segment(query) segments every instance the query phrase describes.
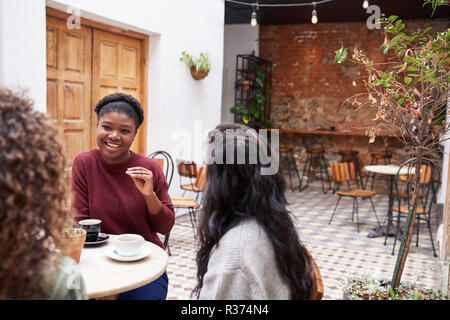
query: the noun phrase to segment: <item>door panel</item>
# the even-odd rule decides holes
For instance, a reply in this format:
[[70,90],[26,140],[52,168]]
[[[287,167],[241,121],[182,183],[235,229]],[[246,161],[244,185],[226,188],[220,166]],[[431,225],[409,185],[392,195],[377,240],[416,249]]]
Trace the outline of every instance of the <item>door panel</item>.
[[70,170],[74,156],[79,153],[90,149],[91,131],[91,72],[92,30],[83,26],[79,29],[70,30],[66,26],[65,21],[47,16],[47,85],[48,113],[58,130],[58,138],[63,144],[63,148],[67,159],[66,170]]
[[[103,96],[115,92],[123,92],[131,95],[141,102],[142,106],[145,110],[141,85],[141,73],[139,67],[141,65],[142,43],[140,40],[120,35],[105,31],[94,29],[93,34],[93,72],[92,81],[93,101],[95,105]],[[131,149],[136,152],[145,155],[145,131],[141,129],[136,136]],[[95,132],[97,119],[92,120],[92,127],[93,139],[95,139]]]
[[[77,154],[97,147],[95,135],[97,119],[94,109],[95,105],[102,97],[115,92],[124,92],[133,96],[139,100],[145,111],[145,88],[146,75],[145,70],[147,63],[142,51],[147,44],[146,40],[135,38],[97,29],[97,26],[89,26],[81,25],[80,29],[71,30],[67,28],[65,19],[62,13],[56,13],[57,17],[47,16],[46,44],[47,52],[47,113],[58,130],[58,140],[62,142],[65,154],[67,158],[66,169],[69,173],[74,158]],[[132,146],[131,150],[145,155],[145,122],[139,131]]]

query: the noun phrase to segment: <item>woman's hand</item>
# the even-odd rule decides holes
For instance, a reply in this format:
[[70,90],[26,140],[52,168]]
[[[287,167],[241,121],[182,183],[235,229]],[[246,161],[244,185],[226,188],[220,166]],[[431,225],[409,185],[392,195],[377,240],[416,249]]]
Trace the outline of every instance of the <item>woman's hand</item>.
[[138,190],[145,196],[150,196],[153,192],[153,172],[148,169],[141,167],[133,167],[127,169],[126,174],[130,176]]
[[160,210],[162,205],[158,198],[154,192],[153,188],[154,184],[153,179],[153,174],[151,170],[141,167],[133,167],[127,169],[126,174],[131,177],[136,187],[143,195],[147,205],[150,214],[157,214]]

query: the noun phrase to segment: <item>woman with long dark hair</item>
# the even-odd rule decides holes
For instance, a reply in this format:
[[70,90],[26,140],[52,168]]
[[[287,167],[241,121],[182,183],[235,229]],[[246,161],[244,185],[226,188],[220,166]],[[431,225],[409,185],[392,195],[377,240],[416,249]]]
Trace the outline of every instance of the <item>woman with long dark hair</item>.
[[[312,286],[312,269],[308,253],[301,243],[290,214],[286,207],[287,203],[285,196],[285,183],[280,171],[272,175],[262,175],[262,168],[270,166],[266,153],[262,151],[266,143],[252,130],[245,126],[230,124],[220,124],[213,133],[208,154],[207,181],[199,224],[200,247],[197,256],[197,276],[198,284],[193,292],[199,299],[308,299]],[[245,154],[245,164],[238,164],[239,155]],[[258,149],[258,157],[251,153]],[[217,161],[219,157],[224,161]]]

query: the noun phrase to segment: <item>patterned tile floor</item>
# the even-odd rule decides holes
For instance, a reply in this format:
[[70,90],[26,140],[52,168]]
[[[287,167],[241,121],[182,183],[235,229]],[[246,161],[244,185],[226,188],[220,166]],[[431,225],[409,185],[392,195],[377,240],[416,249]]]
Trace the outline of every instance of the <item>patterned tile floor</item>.
[[[321,189],[314,185],[301,192],[289,190],[286,195],[289,203],[289,209],[293,215],[301,240],[314,257],[322,275],[324,286],[324,299],[330,300],[337,300],[342,299],[342,291],[338,284],[349,273],[366,273],[380,277],[391,278],[393,273],[399,245],[398,241],[395,255],[391,255],[394,237],[388,237],[388,244],[384,246],[384,236],[376,238],[368,238],[367,236],[377,224],[369,201],[362,201],[359,206],[360,234],[357,233],[356,223],[351,222],[352,200],[343,198],[334,217],[332,223],[328,224],[337,199],[336,195],[322,193]],[[168,269],[169,281],[168,299],[192,299],[190,294],[196,283],[196,266],[195,259],[197,244],[194,238],[189,216],[178,211],[175,225],[171,233],[170,246],[172,256],[169,257]],[[408,257],[402,279],[425,287],[440,288],[439,266],[439,259],[433,257],[427,228],[422,228],[420,234],[419,248],[415,246],[415,236],[413,236]],[[375,208],[382,224],[387,210],[388,196],[384,194],[377,194],[374,199]]]

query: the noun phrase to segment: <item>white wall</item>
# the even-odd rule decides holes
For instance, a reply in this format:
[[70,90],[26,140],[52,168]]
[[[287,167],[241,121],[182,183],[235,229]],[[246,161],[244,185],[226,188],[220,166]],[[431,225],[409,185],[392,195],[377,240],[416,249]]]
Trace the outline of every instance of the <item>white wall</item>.
[[259,25],[252,27],[249,22],[248,24],[244,24],[226,25],[224,32],[224,56],[223,79],[222,106],[221,122],[234,122],[234,115],[229,112],[229,110],[234,104],[234,90],[236,71],[236,55],[241,54],[250,54],[253,52],[257,57],[259,54]]
[[[37,108],[45,112],[46,82],[46,53],[45,6],[47,5],[65,12],[69,6],[81,10],[81,16],[92,20],[149,35],[148,109],[145,115],[148,121],[147,142],[147,151],[166,150],[175,158],[179,157],[202,161],[202,142],[205,132],[220,122],[221,108],[223,57],[224,0],[197,0],[193,1],[177,0],[164,1],[122,0],[60,0],[56,1],[34,0],[0,0],[0,84],[10,85],[16,83],[29,88],[31,95],[38,103]],[[201,52],[208,52],[212,67],[208,77],[199,81],[193,79],[186,65],[178,60],[183,50],[197,56]],[[175,175],[170,192],[174,195],[179,193],[179,178]]]
[[[449,163],[450,145],[450,133],[448,133],[441,139],[444,140],[441,144],[442,144],[444,149],[443,153],[442,170],[441,174],[442,180],[442,184],[437,196],[437,203],[444,204],[445,209],[445,203],[446,197],[450,196],[446,194],[447,186],[448,181],[447,180]],[[447,107],[448,113],[447,111],[446,122],[450,121],[450,96],[447,102]]]
[[0,0],[0,86],[7,86],[16,89],[21,89],[28,90],[29,97],[34,100],[36,109],[45,112],[46,108],[46,58],[45,5],[44,1],[22,0]]

